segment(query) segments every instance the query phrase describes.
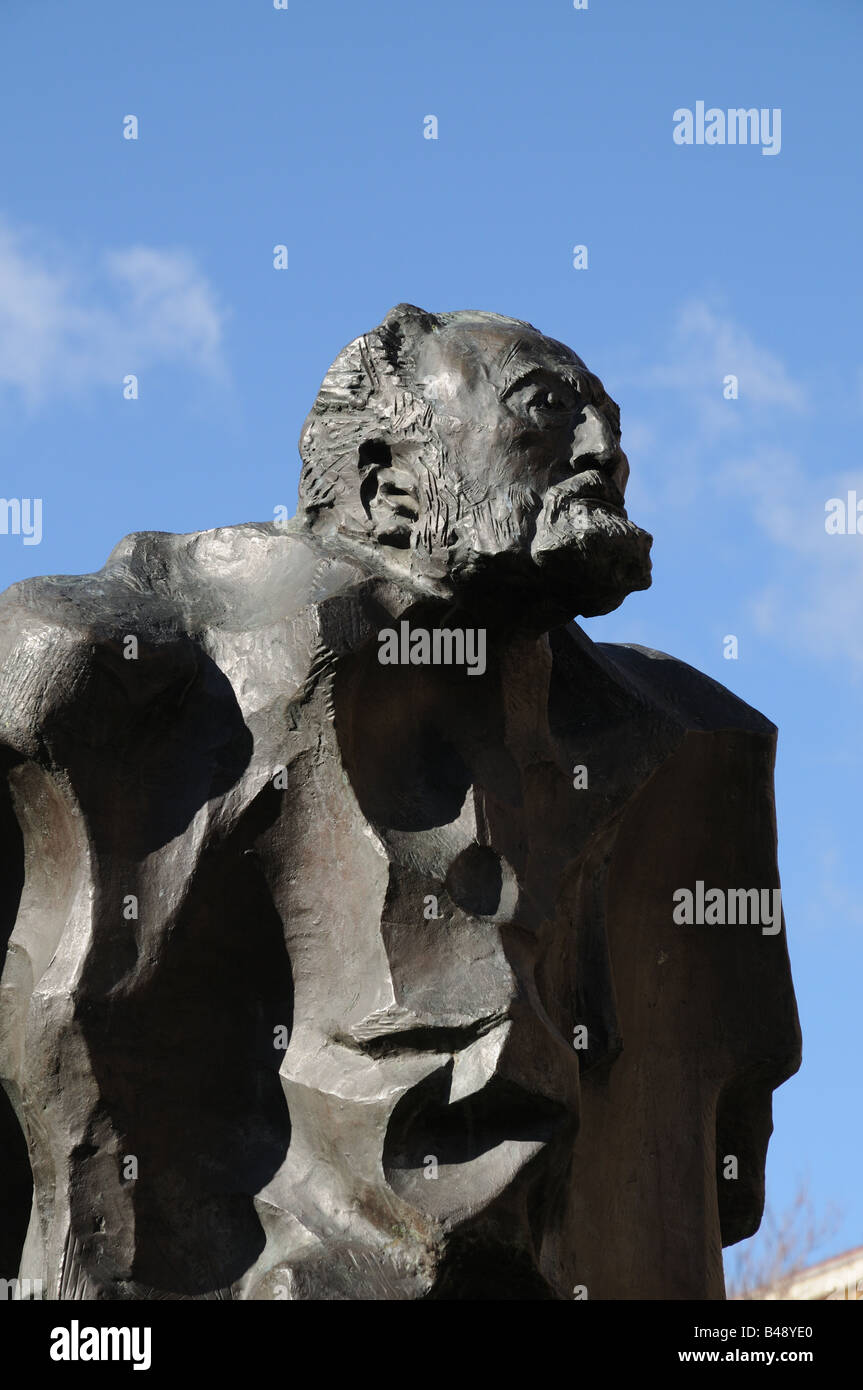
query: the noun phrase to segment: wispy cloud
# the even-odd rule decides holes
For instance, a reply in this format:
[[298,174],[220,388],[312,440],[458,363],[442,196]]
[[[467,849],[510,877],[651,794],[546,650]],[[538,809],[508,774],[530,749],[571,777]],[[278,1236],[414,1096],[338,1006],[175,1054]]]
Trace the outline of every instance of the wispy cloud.
[[48,397],[105,385],[119,386],[124,376],[158,365],[171,365],[219,379],[226,375],[222,349],[225,314],[210,283],[185,252],[138,246],[103,253],[93,266],[83,267],[62,252],[40,243],[37,238],[0,224],[0,389],[17,393],[31,408]]
[[[724,405],[721,392],[722,381],[731,373],[738,378],[741,398],[756,406],[780,406],[799,413],[805,409],[805,400],[798,383],[775,354],[757,344],[742,326],[701,299],[691,299],[682,305],[676,317],[667,356],[648,371],[647,379],[655,385],[696,394],[701,398]],[[726,409],[722,418],[729,418]]]
[[761,448],[744,457],[726,460],[718,477],[718,487],[743,499],[748,515],[773,548],[775,579],[754,595],[749,606],[757,631],[822,658],[841,657],[858,672],[863,672],[863,534],[827,534],[825,505],[830,498],[846,499],[849,491],[857,490],[863,499],[863,475],[838,470],[826,476],[809,473],[795,455],[780,448]]
[[[681,518],[714,505],[735,517],[758,551],[758,571],[769,570],[769,579],[750,595],[748,606],[755,629],[778,644],[826,658],[838,658],[860,675],[863,667],[863,535],[830,535],[825,530],[825,503],[854,489],[863,499],[863,471],[848,471],[844,451],[829,443],[831,431],[842,438],[835,402],[829,410],[807,376],[808,395],[778,354],[759,344],[740,324],[705,301],[691,300],[682,306],[664,345],[654,355],[654,362],[633,375],[632,381],[650,388],[648,415],[643,410],[637,438],[642,447],[641,490],[649,502],[645,512],[671,509]],[[739,380],[739,399],[723,399],[722,380],[732,372]],[[850,416],[856,411],[853,383],[848,382],[844,400]],[[821,399],[821,410],[812,408],[812,399]],[[634,463],[636,451],[626,439]]]

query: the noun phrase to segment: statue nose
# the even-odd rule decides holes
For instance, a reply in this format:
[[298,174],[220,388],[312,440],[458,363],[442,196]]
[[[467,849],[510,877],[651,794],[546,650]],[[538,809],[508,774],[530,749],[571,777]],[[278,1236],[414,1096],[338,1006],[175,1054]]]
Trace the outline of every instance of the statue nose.
[[573,444],[572,463],[583,467],[592,466],[614,481],[623,494],[630,471],[627,457],[621,449],[616,434],[603,413],[595,405],[586,405]]
[[573,458],[578,459],[588,456],[594,461],[596,466],[605,471],[609,465],[614,466],[620,454],[619,445],[610,425],[602,412],[593,405],[588,405],[583,408],[582,417],[577,430]]

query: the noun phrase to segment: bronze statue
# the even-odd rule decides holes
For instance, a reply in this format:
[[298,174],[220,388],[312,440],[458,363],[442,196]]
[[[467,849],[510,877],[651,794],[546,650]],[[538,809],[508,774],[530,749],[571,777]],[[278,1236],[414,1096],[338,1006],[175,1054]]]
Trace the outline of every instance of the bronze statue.
[[[592,643],[571,619],[605,613],[650,583],[650,537],[627,518],[618,408],[578,356],[525,323],[478,311],[435,315],[404,304],[336,357],[301,433],[300,510],[290,522],[126,537],[98,575],[23,581],[0,601],[3,911],[9,942],[2,982],[0,1072],[28,1147],[35,1193],[19,1270],[55,1298],[438,1299],[723,1298],[721,1246],[751,1234],[760,1222],[772,1092],[799,1065],[799,1030],[781,921],[675,922],[674,893],[706,883],[718,893],[778,889],[772,783],[775,727],[712,680],[657,651]],[[21,1238],[29,1193],[19,1177]]]

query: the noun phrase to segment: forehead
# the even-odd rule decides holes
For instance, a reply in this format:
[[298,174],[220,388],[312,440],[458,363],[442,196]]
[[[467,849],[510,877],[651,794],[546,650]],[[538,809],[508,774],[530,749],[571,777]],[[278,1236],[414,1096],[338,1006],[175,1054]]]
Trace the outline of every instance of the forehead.
[[435,397],[452,398],[467,391],[484,393],[492,389],[496,394],[530,371],[543,370],[567,376],[586,374],[584,363],[569,348],[524,326],[516,324],[467,321],[426,337],[420,346],[417,356],[417,373],[421,384]]

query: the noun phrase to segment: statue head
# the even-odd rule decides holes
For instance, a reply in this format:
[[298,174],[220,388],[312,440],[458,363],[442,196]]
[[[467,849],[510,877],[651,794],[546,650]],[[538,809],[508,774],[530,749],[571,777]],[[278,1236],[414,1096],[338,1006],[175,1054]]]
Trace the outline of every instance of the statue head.
[[405,303],[394,308],[377,328],[348,344],[329,369],[301,434],[300,503],[306,525],[321,537],[364,552],[368,562],[411,588],[485,612],[528,607],[551,623],[610,612],[632,591],[650,586],[650,536],[629,520],[623,505],[629,465],[620,445],[619,409],[576,353],[525,322],[479,311],[432,314]]

